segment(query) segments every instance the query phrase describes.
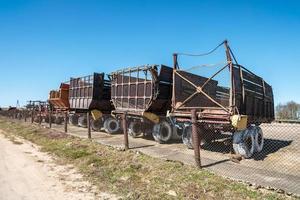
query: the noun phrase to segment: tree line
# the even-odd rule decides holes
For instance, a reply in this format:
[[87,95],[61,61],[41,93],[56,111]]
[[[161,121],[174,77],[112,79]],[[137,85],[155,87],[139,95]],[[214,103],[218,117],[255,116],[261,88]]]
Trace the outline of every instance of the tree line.
[[300,119],[300,104],[297,103],[293,101],[290,101],[285,104],[281,104],[281,103],[276,106],[276,117],[280,119],[290,119],[294,120],[296,119]]

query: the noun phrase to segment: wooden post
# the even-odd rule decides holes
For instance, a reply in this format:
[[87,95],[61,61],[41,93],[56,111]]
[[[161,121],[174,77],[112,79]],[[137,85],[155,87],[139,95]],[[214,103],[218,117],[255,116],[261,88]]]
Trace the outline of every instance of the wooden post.
[[127,127],[126,114],[123,114],[122,120],[123,126],[124,140],[124,144],[125,150],[128,150],[129,148],[128,136]]
[[67,119],[68,113],[66,112],[68,111],[64,112],[64,131],[66,134],[68,130],[67,125]]
[[195,163],[197,167],[201,168],[200,150],[200,140],[198,132],[197,119],[196,111],[195,109],[191,111],[192,128],[192,135],[194,151]]
[[24,121],[27,122],[27,110],[25,110],[24,113]]
[[91,139],[91,130],[90,117],[90,111],[88,111],[87,114],[87,124],[88,134],[88,138]]

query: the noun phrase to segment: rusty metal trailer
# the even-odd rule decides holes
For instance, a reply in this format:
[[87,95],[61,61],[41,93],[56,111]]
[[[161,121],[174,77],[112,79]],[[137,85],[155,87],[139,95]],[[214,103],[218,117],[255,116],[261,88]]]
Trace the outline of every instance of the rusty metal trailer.
[[103,127],[109,133],[114,133],[118,131],[120,127],[119,122],[110,115],[112,108],[113,108],[110,101],[110,89],[111,91],[110,81],[106,79],[104,73],[94,73],[94,74],[87,76],[76,78],[70,78],[69,96],[70,114],[69,118],[71,123],[75,125],[77,124],[86,128],[87,124],[87,113],[91,113],[93,117],[91,123],[92,129],[99,130]]
[[166,117],[167,111],[171,109],[172,81],[172,68],[164,65],[141,65],[143,66],[133,67],[117,71],[110,74],[111,84],[111,97],[114,107],[113,114],[120,118],[121,115],[126,114],[128,125],[128,132],[133,138],[143,134],[145,135],[152,134],[155,140],[161,143],[167,142],[172,138],[178,138],[175,127],[172,127],[171,121]]
[[46,121],[47,123],[48,117],[48,111],[49,105],[46,101],[36,100],[30,100],[25,107],[27,108],[25,109],[31,113],[31,119],[32,123],[33,121],[37,123],[41,123],[42,121]]
[[[51,90],[49,94],[49,98],[48,101],[50,106],[49,107],[49,112],[51,112],[51,115],[48,117],[51,117],[51,121],[57,123],[55,124],[60,124],[63,122],[64,118],[64,112],[68,112],[70,107],[69,102],[69,83],[61,83],[60,86],[59,90]],[[51,116],[53,112],[55,116]]]
[[[117,118],[126,113],[128,126],[128,134],[134,137],[141,135],[151,133],[156,141],[162,143],[175,139],[182,138],[183,143],[192,149],[193,145],[191,130],[191,115],[193,110],[196,114],[196,120],[200,127],[199,132],[203,142],[210,142],[214,140],[216,136],[226,132],[232,133],[233,149],[236,153],[243,155],[245,157],[251,157],[255,151],[261,151],[263,144],[263,137],[262,132],[259,126],[262,123],[268,123],[274,120],[274,107],[272,87],[261,78],[244,67],[237,62],[226,40],[216,47],[213,51],[198,56],[204,56],[212,53],[221,46],[224,45],[225,49],[225,64],[215,71],[213,75],[207,78],[201,74],[197,75],[181,69],[178,63],[178,57],[184,55],[191,55],[189,54],[174,54],[173,57],[174,64],[173,68],[162,65],[146,65],[124,69],[111,73],[109,76],[111,80],[111,99],[115,108],[112,112]],[[224,86],[214,79],[222,72],[226,72],[230,83]]]
[[[223,41],[219,46],[208,54],[212,53],[223,44],[225,48],[226,63],[217,70],[212,76],[208,78],[189,73],[180,69],[178,62],[178,56],[183,55],[190,55],[188,54],[173,54],[174,63],[173,72],[172,109],[169,115],[173,120],[183,128],[182,140],[189,147],[193,146],[191,130],[191,114],[193,110],[196,114],[196,119],[199,124],[199,133],[204,141],[211,142],[219,132],[232,132],[233,150],[237,153],[247,158],[252,156],[253,153],[261,151],[263,147],[263,139],[262,130],[258,127],[262,123],[268,123],[274,120],[274,104],[272,87],[261,78],[250,71],[238,63],[229,46],[227,41]],[[230,81],[229,87],[220,86],[218,82],[214,78],[222,72],[226,72]],[[199,56],[207,55],[206,53]]]

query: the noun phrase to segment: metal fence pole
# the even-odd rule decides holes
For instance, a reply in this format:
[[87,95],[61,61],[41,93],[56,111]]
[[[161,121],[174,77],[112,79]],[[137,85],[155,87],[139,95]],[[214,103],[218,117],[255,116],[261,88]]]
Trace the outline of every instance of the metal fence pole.
[[198,127],[199,129],[197,122],[197,118],[196,111],[195,109],[191,111],[192,128],[192,137],[193,141],[194,153],[195,163],[197,167],[201,168],[200,150],[200,140],[198,132]]
[[50,107],[49,114],[49,128],[52,128],[52,110]]
[[34,121],[34,110],[32,110],[31,113],[31,123],[35,122]]
[[124,138],[124,142],[125,150],[128,150],[129,148],[128,136],[127,127],[126,114],[123,114],[123,118],[122,116],[123,120],[122,118],[123,128]]
[[88,110],[87,115],[87,124],[88,134],[88,138],[91,139],[91,131],[90,118],[90,113]]
[[41,110],[39,110],[39,125],[41,125],[42,119]]
[[24,121],[27,122],[27,111],[25,109],[24,114]]
[[67,125],[67,120],[68,114],[66,111],[64,114],[64,131],[66,134],[68,130]]

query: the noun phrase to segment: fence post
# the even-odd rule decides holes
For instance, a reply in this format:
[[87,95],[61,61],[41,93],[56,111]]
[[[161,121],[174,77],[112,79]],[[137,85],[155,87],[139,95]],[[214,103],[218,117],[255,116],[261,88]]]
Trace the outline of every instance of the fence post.
[[27,122],[27,110],[25,110],[24,113],[24,121]]
[[39,110],[39,125],[41,125],[42,119],[41,110]]
[[49,127],[51,130],[52,126],[52,110],[50,107],[49,112]]
[[34,121],[34,110],[32,110],[31,113],[31,123],[35,122]]
[[197,118],[196,111],[194,108],[191,113],[192,129],[192,135],[194,151],[195,163],[197,167],[201,168],[200,149],[200,140],[198,132],[198,128],[199,128],[197,124]]
[[90,111],[88,111],[87,114],[87,124],[88,134],[88,138],[91,139],[91,131],[90,118]]
[[122,117],[123,128],[124,138],[124,142],[125,150],[128,150],[129,148],[128,138],[127,125],[126,117],[126,113],[124,113]]
[[67,125],[67,118],[68,114],[66,110],[64,113],[64,131],[66,134],[68,130]]

